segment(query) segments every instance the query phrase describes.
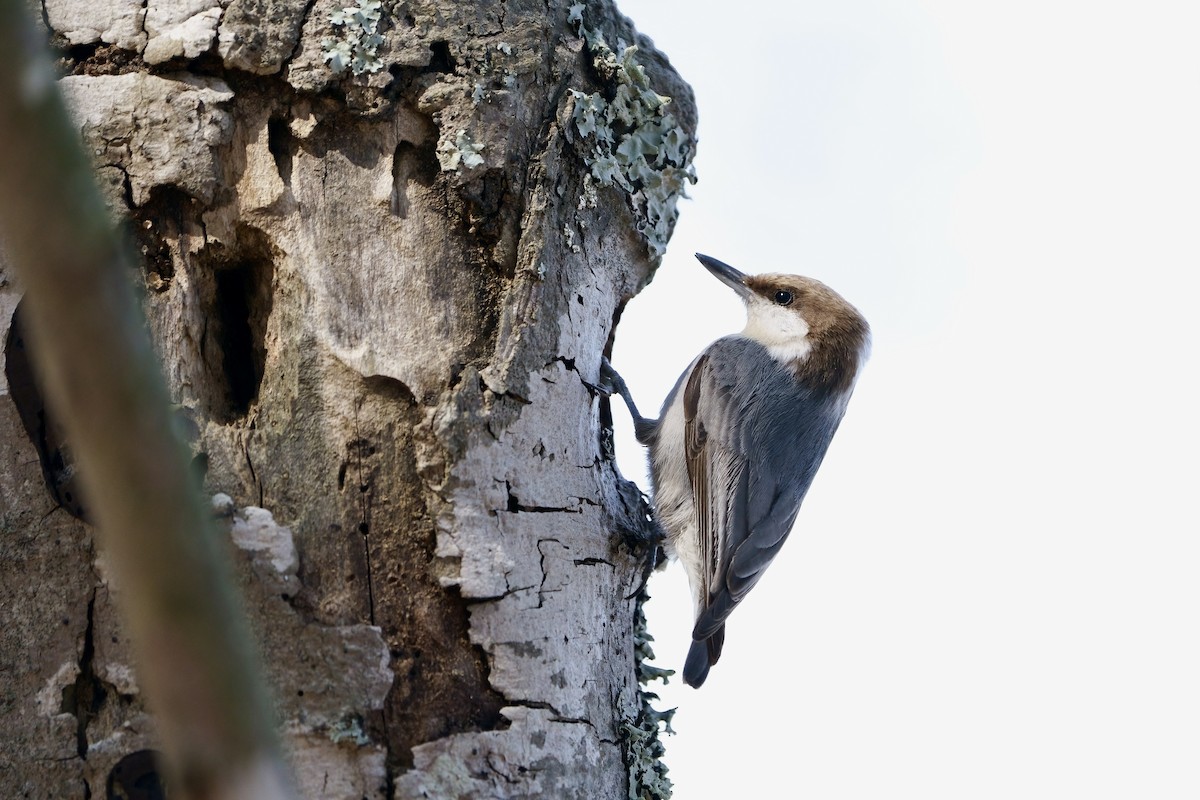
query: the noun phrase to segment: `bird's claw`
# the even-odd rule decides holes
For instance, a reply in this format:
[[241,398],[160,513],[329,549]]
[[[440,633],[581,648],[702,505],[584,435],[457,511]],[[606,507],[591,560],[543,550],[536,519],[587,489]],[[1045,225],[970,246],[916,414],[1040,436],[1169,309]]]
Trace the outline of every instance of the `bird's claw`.
[[[661,529],[659,529],[659,538],[647,547],[647,556],[644,561],[638,586],[632,593],[625,597],[626,601],[632,599],[642,594],[646,589],[651,574],[658,569],[664,567],[666,563],[666,554],[661,544]],[[651,520],[652,524],[657,528],[657,521]]]
[[594,384],[594,388],[605,397],[611,397],[613,394],[620,393],[624,387],[624,381],[612,366],[607,357],[602,357],[601,360],[598,379],[596,384]]

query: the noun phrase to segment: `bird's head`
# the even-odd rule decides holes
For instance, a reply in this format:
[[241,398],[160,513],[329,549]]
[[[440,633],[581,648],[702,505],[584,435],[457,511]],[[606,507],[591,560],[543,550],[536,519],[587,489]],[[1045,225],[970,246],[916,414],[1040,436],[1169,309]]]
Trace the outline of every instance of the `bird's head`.
[[697,258],[716,277],[736,292],[747,305],[747,323],[742,335],[762,343],[775,359],[793,370],[798,376],[837,386],[852,385],[859,367],[866,357],[870,339],[869,326],[858,310],[825,284],[808,277],[785,274],[746,275],[726,263],[698,253]]

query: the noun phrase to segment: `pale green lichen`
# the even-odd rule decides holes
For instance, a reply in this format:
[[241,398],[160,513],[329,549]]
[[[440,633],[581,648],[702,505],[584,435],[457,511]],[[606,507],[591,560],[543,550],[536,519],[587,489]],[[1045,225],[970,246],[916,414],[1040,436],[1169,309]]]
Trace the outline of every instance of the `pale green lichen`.
[[349,715],[336,722],[328,728],[328,738],[337,745],[345,742],[350,742],[361,747],[370,743],[370,738],[363,729],[361,719],[356,715]]
[[577,210],[592,209],[596,208],[599,200],[595,182],[590,174],[585,174],[583,180],[583,186],[577,201]]
[[600,32],[587,28],[583,17],[584,5],[578,4],[569,8],[568,18],[586,42],[596,71],[610,83],[610,93],[571,91],[574,106],[571,115],[578,138],[576,144],[593,177],[601,186],[618,186],[625,191],[652,256],[661,256],[677,216],[677,200],[686,195],[686,186],[696,180],[692,164],[695,143],[666,109],[672,100],[652,90],[644,67],[636,59],[638,48],[618,41],[616,49],[610,48]]
[[636,717],[623,723],[620,730],[628,776],[628,800],[668,800],[672,795],[672,782],[668,776],[668,769],[662,761],[665,749],[660,737],[662,733],[672,734],[671,721],[676,709],[661,711],[654,708],[652,701],[659,700],[658,695],[644,689],[651,682],[660,680],[665,683],[674,671],[654,667],[649,663],[655,657],[650,644],[653,640],[647,629],[643,606],[649,597],[644,587],[637,597],[634,621],[634,645],[635,667],[639,685],[640,708]]
[[378,33],[383,17],[381,0],[355,0],[355,5],[343,7],[330,15],[329,21],[339,35],[337,39],[327,38],[322,41],[324,59],[336,75],[348,69],[355,75],[378,72],[384,65],[377,55],[384,38]]
[[490,103],[496,100],[499,93],[518,89],[518,76],[512,68],[516,60],[517,46],[505,41],[499,41],[486,50],[481,64],[477,67],[480,80],[474,85],[471,97],[474,105],[478,106],[486,102]]
[[466,130],[459,130],[453,141],[449,140],[444,141],[437,147],[437,157],[443,171],[454,171],[461,166],[470,169],[484,164],[484,159],[481,154],[485,144],[474,142]]

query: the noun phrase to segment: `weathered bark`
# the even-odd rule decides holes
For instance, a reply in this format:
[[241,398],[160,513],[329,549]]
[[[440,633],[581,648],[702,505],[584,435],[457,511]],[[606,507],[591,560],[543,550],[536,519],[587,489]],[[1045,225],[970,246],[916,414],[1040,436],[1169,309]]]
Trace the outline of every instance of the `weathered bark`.
[[[608,3],[574,14],[566,4],[409,2],[382,9],[377,72],[335,74],[325,60],[347,28],[328,22],[337,3],[46,1],[45,17],[65,51],[62,84],[109,195],[142,251],[147,317],[209,490],[238,547],[239,581],[269,666],[287,745],[307,797],[652,797],[657,789],[637,787],[653,754],[635,671],[634,600],[640,565],[624,541],[644,531],[645,509],[606,453],[605,404],[591,387],[621,306],[649,277],[672,216],[659,208],[686,175],[694,120],[689,91],[648,42],[624,55],[617,44],[637,36]],[[0,401],[0,792],[8,796],[82,797],[128,777],[156,742],[88,525],[71,515],[69,443],[56,442],[20,356],[9,346]],[[650,102],[613,124],[611,149],[583,111],[631,89],[672,97],[671,118]],[[19,290],[0,260],[0,334],[8,344]],[[636,173],[612,174],[605,154],[654,146]],[[652,130],[670,145],[629,134]]]

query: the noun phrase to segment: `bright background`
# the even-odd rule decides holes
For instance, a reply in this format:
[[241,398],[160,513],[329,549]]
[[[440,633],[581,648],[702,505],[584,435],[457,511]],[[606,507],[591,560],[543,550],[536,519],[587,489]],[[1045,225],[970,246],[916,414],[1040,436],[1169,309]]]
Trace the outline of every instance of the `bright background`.
[[[859,307],[874,326],[874,353],[787,547],[730,623],[724,656],[699,692],[674,681],[662,691],[664,705],[679,707],[666,758],[679,800],[715,798],[1196,798],[1200,797],[1200,568],[1197,290],[1200,242],[1200,5],[1187,2],[852,0],[736,4],[677,0],[621,0],[621,6],[695,88],[701,117],[697,184],[658,276],[629,306],[618,330],[614,360],[647,413],[658,407],[681,369],[711,340],[742,328],[742,307],[690,254],[703,251],[749,272],[800,272],[826,281]],[[692,621],[685,578],[677,564],[651,579],[650,623],[661,665],[681,669]],[[622,408],[615,407],[621,470],[647,488],[643,458]]]

